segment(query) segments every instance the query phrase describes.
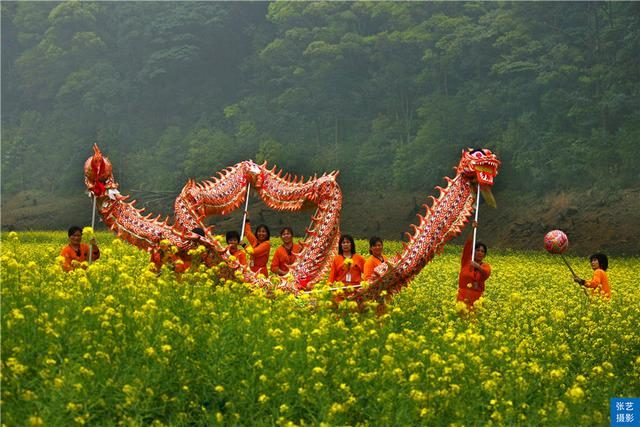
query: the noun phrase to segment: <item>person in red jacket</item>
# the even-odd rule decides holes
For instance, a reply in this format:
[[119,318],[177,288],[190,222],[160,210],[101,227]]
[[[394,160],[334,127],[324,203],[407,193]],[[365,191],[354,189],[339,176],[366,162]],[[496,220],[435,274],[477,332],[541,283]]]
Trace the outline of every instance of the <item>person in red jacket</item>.
[[338,255],[335,256],[332,262],[328,280],[328,283],[341,282],[347,285],[356,285],[361,283],[365,260],[361,255],[357,254],[354,240],[351,235],[342,235],[339,240]]
[[295,261],[297,256],[302,250],[302,245],[293,242],[293,232],[292,228],[287,226],[281,229],[280,236],[283,243],[275,251],[271,264],[271,271],[276,274],[283,276],[289,272],[289,268]]
[[264,224],[257,225],[255,229],[255,235],[251,230],[250,221],[247,215],[245,226],[245,235],[251,246],[250,261],[249,266],[252,271],[257,274],[263,274],[264,276],[268,276],[268,272],[267,265],[270,253],[271,246],[270,241],[270,229]]
[[372,255],[365,261],[363,279],[367,281],[371,279],[374,273],[375,268],[381,264],[387,261],[387,257],[383,255],[383,241],[380,237],[374,236],[370,238],[370,244],[369,253]]
[[595,271],[591,280],[585,280],[575,276],[574,281],[582,286],[592,289],[591,294],[594,296],[601,296],[607,299],[611,299],[611,292],[608,279],[606,272],[608,268],[608,259],[606,255],[602,253],[596,253],[590,256],[590,260],[591,268]]
[[491,276],[491,266],[487,263],[483,261],[487,253],[487,247],[484,243],[476,242],[475,249],[475,259],[471,260],[472,254],[472,239],[470,234],[465,243],[462,254],[461,261],[461,267],[459,275],[459,284],[457,296],[457,300],[465,303],[470,310],[476,301],[482,296],[485,289],[485,281]]
[[91,249],[91,257],[92,262],[100,258],[100,252],[94,237],[90,240],[91,248],[89,245],[81,243],[83,231],[79,226],[71,226],[68,231],[69,244],[62,249],[60,254],[64,259],[62,266],[63,269],[68,272],[78,267],[86,268],[86,266],[82,266],[81,263],[89,260],[89,253]]

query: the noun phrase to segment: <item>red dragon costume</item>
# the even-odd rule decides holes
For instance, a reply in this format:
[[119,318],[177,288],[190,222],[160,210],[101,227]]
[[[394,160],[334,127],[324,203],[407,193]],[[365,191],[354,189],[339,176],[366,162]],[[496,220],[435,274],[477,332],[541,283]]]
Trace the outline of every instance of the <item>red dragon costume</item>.
[[[108,158],[94,145],[94,155],[84,163],[85,183],[91,195],[97,198],[97,209],[104,223],[122,239],[141,249],[152,250],[165,238],[180,249],[187,250],[202,244],[206,246],[233,270],[241,272],[245,282],[264,289],[278,289],[294,293],[313,287],[326,273],[335,254],[340,233],[339,228],[342,199],[342,192],[336,180],[338,171],[305,180],[267,168],[266,163],[259,165],[250,160],[239,163],[222,171],[215,177],[200,183],[189,180],[174,203],[175,218],[173,224],[152,215],[142,216],[144,210],[135,208],[135,201],[129,202],[129,197],[120,194]],[[464,149],[454,178],[446,178],[447,188],[436,187],[440,192],[438,199],[431,196],[432,206],[425,206],[425,216],[418,215],[419,221],[401,253],[391,257],[375,269],[368,285],[349,290],[346,297],[360,303],[373,300],[383,303],[386,298],[402,289],[443,247],[445,243],[459,234],[473,212],[477,183],[489,205],[496,205],[490,191],[501,161],[488,149],[476,150]],[[248,183],[253,188],[269,208],[282,211],[298,211],[313,205],[316,209],[302,243],[303,249],[291,267],[289,278],[272,278],[276,284],[267,278],[259,277],[248,268],[228,259],[223,246],[212,236],[202,220],[213,215],[224,215],[240,207],[247,196]],[[208,230],[205,238],[190,231],[197,227]]]

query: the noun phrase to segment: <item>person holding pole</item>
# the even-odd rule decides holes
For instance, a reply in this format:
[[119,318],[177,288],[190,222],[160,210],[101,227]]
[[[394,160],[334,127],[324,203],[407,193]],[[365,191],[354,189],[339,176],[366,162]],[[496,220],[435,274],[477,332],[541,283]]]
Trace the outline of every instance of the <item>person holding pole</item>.
[[590,263],[594,273],[591,280],[585,280],[574,275],[574,281],[582,286],[586,288],[591,288],[591,296],[600,296],[606,298],[608,301],[611,297],[611,292],[608,279],[606,272],[608,268],[608,259],[606,255],[602,253],[596,253],[590,256]]
[[262,274],[266,277],[268,273],[267,265],[270,254],[271,245],[270,240],[270,229],[264,224],[259,224],[255,229],[255,235],[251,229],[250,220],[247,214],[244,226],[244,233],[249,243],[251,248],[246,251],[250,254],[249,267],[255,274]]
[[457,301],[464,302],[469,310],[471,310],[476,301],[482,296],[485,289],[485,282],[491,274],[491,266],[483,261],[487,253],[487,246],[483,243],[476,241],[480,199],[480,185],[478,182],[476,192],[476,196],[475,217],[472,223],[473,230],[472,237],[469,234],[464,246],[461,259],[461,267],[458,281],[459,281],[457,297]]
[[[485,282],[491,275],[491,265],[483,261],[487,253],[487,246],[481,242],[473,242],[470,234],[466,240],[461,259],[461,267],[459,275],[459,283],[457,297],[457,301],[461,301],[465,303],[470,310],[476,301],[482,296],[485,289]],[[474,231],[476,227],[476,221],[473,222]]]
[[77,226],[71,226],[68,231],[69,244],[61,250],[60,256],[64,258],[62,265],[63,270],[67,272],[75,269],[79,266],[85,268],[87,267],[80,264],[90,259],[96,261],[100,256],[100,251],[94,238],[90,240],[91,248],[88,244],[81,243],[83,233],[81,228]]

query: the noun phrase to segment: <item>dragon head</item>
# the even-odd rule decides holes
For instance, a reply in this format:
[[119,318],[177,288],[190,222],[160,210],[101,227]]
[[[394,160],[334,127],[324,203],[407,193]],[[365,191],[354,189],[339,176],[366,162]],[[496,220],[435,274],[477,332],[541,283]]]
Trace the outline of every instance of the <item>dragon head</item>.
[[116,186],[113,180],[112,171],[112,166],[108,158],[104,157],[96,143],[93,147],[94,152],[93,156],[89,157],[86,161],[84,165],[85,183],[88,189],[94,196],[98,197],[103,196],[108,189],[116,188]]
[[[259,165],[255,163],[251,160],[244,162],[246,168],[245,171],[246,175],[246,179],[253,184],[254,188],[261,188],[263,184],[264,178],[263,168]],[[262,166],[266,167],[266,163]]]
[[494,177],[498,174],[498,170],[501,163],[497,156],[487,149],[478,149],[468,148],[462,151],[462,157],[459,164],[456,169],[457,174],[461,175],[475,184],[479,184],[481,192],[485,200],[490,206],[495,207],[496,203],[491,191],[493,184]]

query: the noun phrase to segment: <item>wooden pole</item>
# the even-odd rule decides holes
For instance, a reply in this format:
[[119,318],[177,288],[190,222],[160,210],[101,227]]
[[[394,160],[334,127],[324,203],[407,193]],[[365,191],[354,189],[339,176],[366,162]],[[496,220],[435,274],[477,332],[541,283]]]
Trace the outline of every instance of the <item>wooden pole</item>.
[[250,181],[247,185],[246,196],[245,206],[244,211],[242,225],[240,236],[240,240],[239,244],[243,240],[246,221],[248,210],[249,197],[250,193],[251,186]]
[[478,182],[477,187],[477,196],[475,212],[474,227],[473,234],[472,255],[471,260],[475,262],[475,257],[477,229],[477,224],[479,211],[480,193],[480,185]]
[[[91,223],[92,231],[94,231],[95,223],[95,214],[96,210],[97,196],[96,196],[92,194],[93,198],[92,219]],[[91,264],[92,260],[93,245],[90,240],[90,249],[89,254],[88,263]]]

